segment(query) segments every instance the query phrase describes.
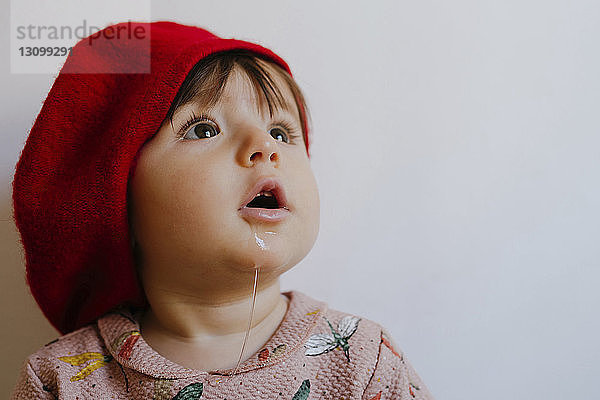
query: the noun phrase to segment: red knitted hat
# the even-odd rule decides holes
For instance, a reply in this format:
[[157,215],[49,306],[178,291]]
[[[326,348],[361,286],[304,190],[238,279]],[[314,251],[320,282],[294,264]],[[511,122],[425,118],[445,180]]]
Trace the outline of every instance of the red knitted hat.
[[[146,299],[137,279],[129,232],[127,209],[127,183],[134,169],[138,150],[156,133],[188,72],[199,60],[212,53],[235,49],[246,49],[268,58],[292,74],[285,61],[268,49],[250,42],[220,38],[205,30],[168,21],[149,23],[130,22],[113,25],[94,35],[118,32],[120,27],[144,29],[150,36],[150,51],[142,49],[149,42],[108,40],[91,43],[87,38],[79,41],[67,58],[49,93],[33,126],[17,164],[13,184],[14,221],[20,232],[26,260],[27,280],[36,301],[51,324],[63,334],[88,324],[118,305],[145,306]],[[126,66],[141,66],[149,59],[151,73],[94,73],[100,66],[104,70]],[[304,136],[307,153],[310,144]]]

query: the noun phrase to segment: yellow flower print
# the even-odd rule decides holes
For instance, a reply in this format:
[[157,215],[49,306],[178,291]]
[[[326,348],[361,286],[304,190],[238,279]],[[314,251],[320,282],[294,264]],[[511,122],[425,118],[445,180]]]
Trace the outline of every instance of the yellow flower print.
[[88,352],[73,356],[66,356],[58,357],[58,359],[73,366],[79,366],[91,361],[92,361],[83,368],[76,374],[69,379],[72,382],[80,380],[90,375],[91,373],[112,361],[113,357],[110,355],[106,355],[96,352]]

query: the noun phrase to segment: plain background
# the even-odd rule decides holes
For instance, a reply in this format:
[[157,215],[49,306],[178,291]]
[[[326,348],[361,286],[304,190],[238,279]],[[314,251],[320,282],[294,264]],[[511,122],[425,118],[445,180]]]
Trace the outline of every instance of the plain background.
[[[286,58],[306,95],[313,118],[312,163],[321,195],[321,229],[312,252],[283,278],[283,289],[293,288],[329,302],[330,306],[375,320],[387,327],[436,399],[599,399],[600,324],[598,317],[600,273],[600,119],[600,3],[596,1],[452,0],[347,2],[301,1],[196,1],[152,2],[152,20],[168,19],[204,27],[220,35],[259,42]],[[20,150],[54,78],[51,74],[25,75],[10,74],[8,13],[3,12],[1,109],[0,190],[2,264],[0,282],[2,308],[0,396],[9,396],[24,358],[58,335],[40,313],[24,282],[23,257],[11,217],[10,184]]]

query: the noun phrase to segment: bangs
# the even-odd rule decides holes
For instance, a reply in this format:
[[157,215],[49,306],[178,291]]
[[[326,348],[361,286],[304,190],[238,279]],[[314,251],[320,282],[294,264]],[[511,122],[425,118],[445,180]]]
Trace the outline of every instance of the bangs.
[[[296,111],[301,123],[303,140],[306,145],[306,139],[309,115],[304,96],[296,83],[286,71],[275,63],[247,50],[232,50],[212,54],[199,61],[189,72],[175,97],[165,118],[171,122],[175,113],[180,107],[196,101],[209,108],[214,106],[218,101],[223,91],[229,77],[235,66],[239,66],[250,82],[257,98],[257,112],[262,113],[266,104],[271,118],[275,111],[289,110],[294,116]],[[271,66],[283,80],[293,94],[295,104],[288,104],[281,90],[277,85],[272,75],[267,69],[267,65]]]

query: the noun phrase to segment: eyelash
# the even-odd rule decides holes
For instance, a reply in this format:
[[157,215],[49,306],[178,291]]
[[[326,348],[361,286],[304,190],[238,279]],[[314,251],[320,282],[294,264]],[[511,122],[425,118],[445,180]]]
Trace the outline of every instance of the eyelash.
[[[199,122],[212,122],[220,133],[220,127],[214,122],[210,116],[203,114],[199,116],[192,111],[191,115],[190,115],[186,121],[182,126],[177,134],[179,140],[188,140],[183,138],[190,127]],[[301,137],[296,133],[297,129],[291,125],[287,120],[281,120],[276,122],[274,127],[278,126],[284,129],[286,134],[291,142],[286,144],[296,144],[296,141]]]

